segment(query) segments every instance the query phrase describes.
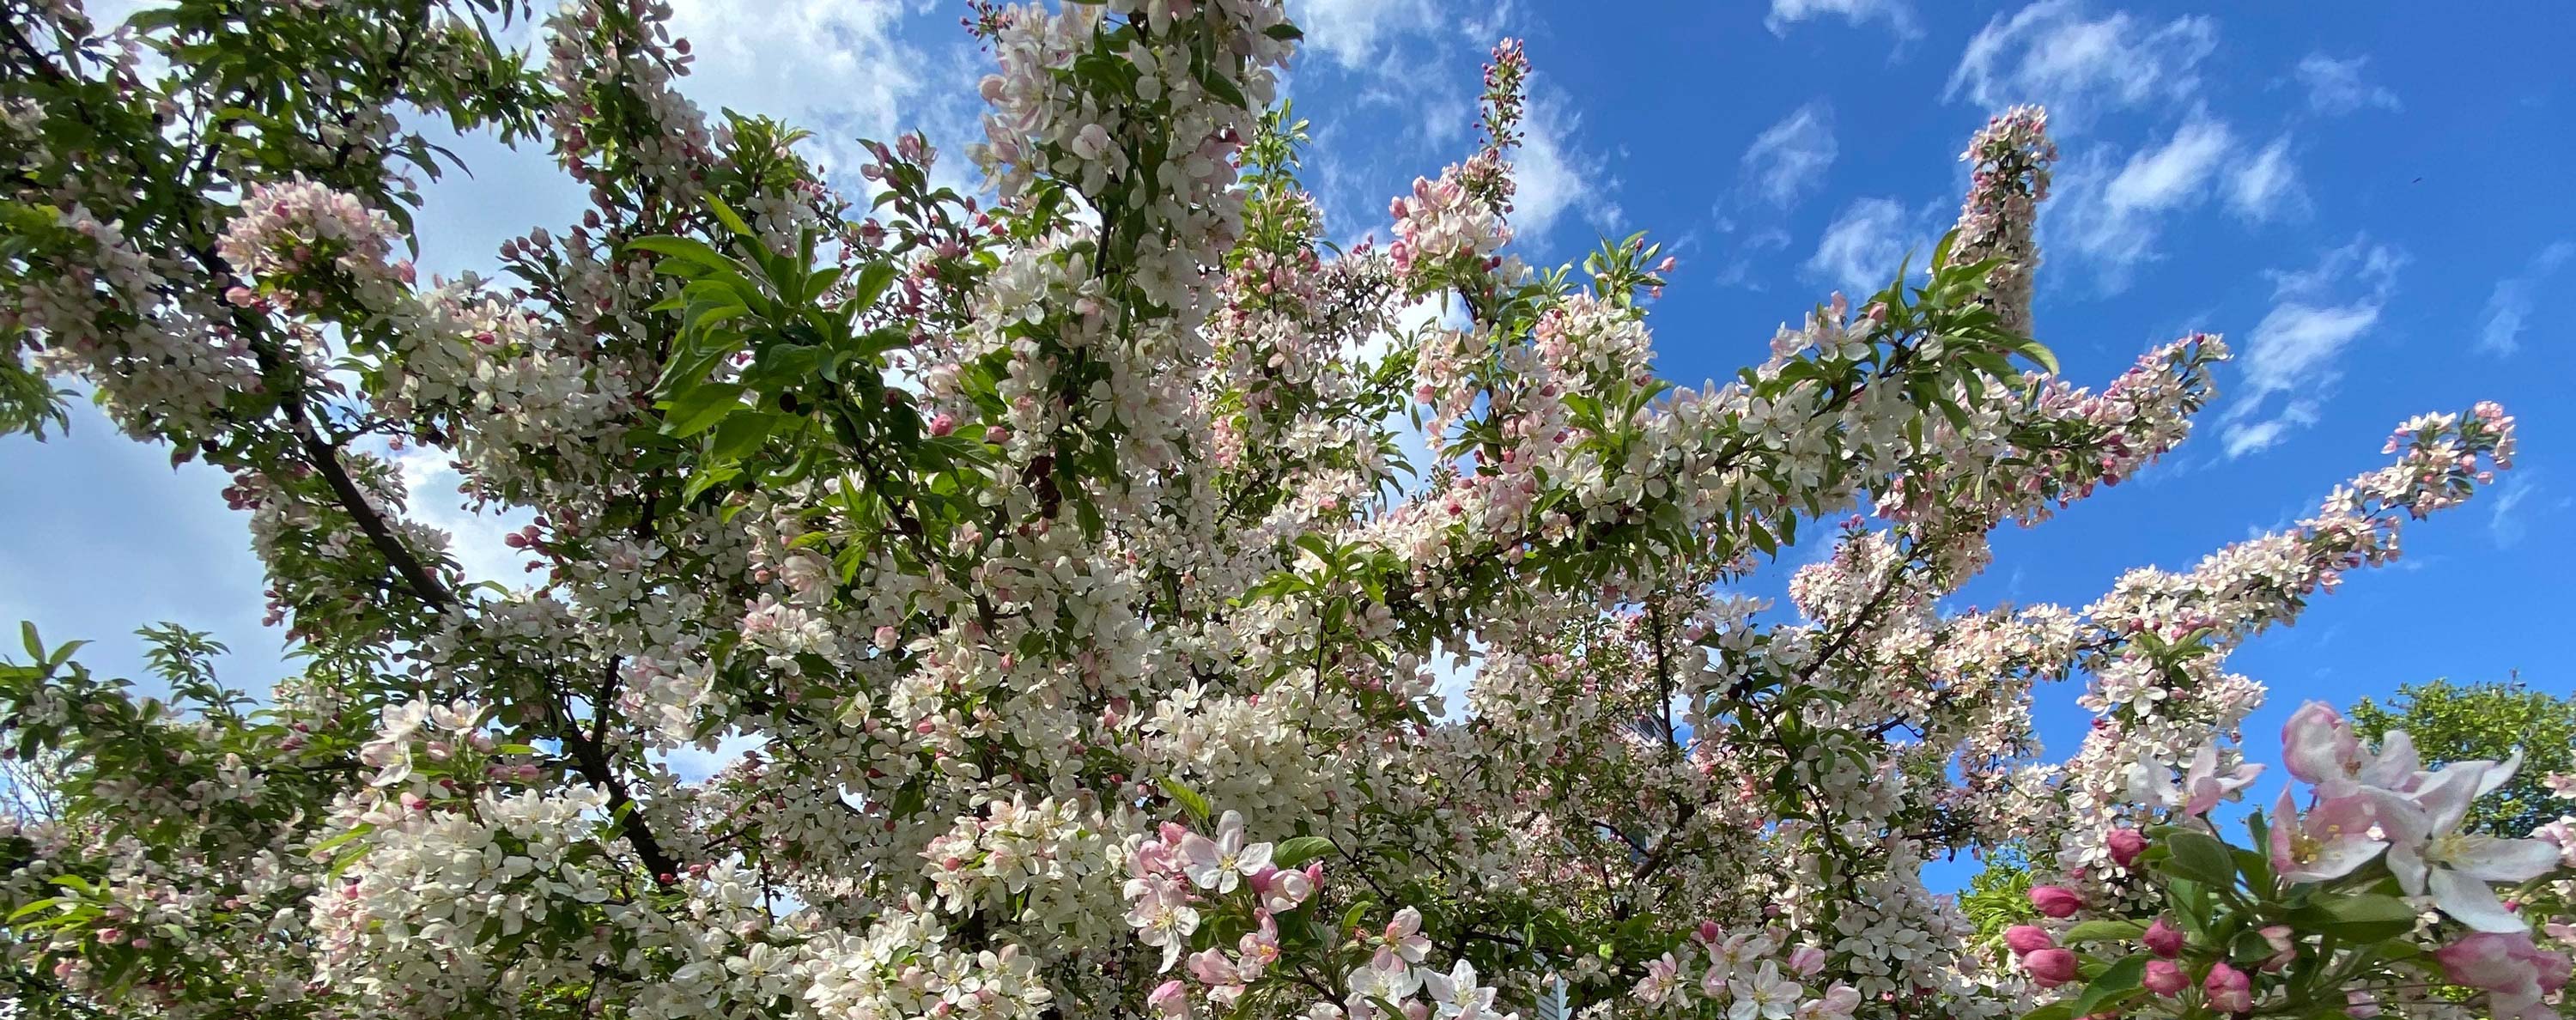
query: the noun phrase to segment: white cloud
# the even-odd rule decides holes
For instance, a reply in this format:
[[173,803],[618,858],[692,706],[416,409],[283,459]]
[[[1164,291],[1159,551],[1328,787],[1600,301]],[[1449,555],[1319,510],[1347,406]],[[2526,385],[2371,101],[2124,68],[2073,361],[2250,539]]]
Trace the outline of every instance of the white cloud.
[[2274,141],[2251,161],[2235,168],[2229,173],[2227,197],[2230,207],[2240,215],[2255,221],[2266,221],[2305,207],[2305,196],[2297,180],[2297,170],[2290,157],[2290,139],[2285,136]]
[[2390,89],[2364,82],[2363,71],[2368,59],[2365,55],[2338,61],[2321,53],[2311,53],[2300,61],[2295,70],[2297,78],[2307,89],[2310,106],[2319,112],[2332,115],[2350,112],[2367,106],[2395,110],[2402,108],[2398,98]]
[[677,82],[681,91],[704,108],[711,126],[722,124],[721,109],[772,116],[815,133],[807,145],[836,177],[854,174],[867,157],[857,141],[860,136],[887,139],[905,125],[907,107],[924,89],[919,72],[930,64],[926,56],[897,37],[905,6],[897,0],[774,0],[754,5],[727,0],[672,0],[672,34],[690,39],[696,57],[691,74]]
[[1430,29],[1438,23],[1433,5],[1426,0],[1298,0],[1288,9],[1291,17],[1304,33],[1303,48],[1325,55],[1346,68],[1356,69],[1373,65],[1383,47],[1391,53],[1395,39],[1405,33]]
[[1580,150],[1575,140],[1581,120],[1558,100],[1534,93],[1528,104],[1523,128],[1524,140],[1512,156],[1518,181],[1512,218],[1519,238],[1536,246],[1569,208],[1580,213],[1587,222],[1605,231],[1615,226],[1621,212],[1609,195],[1618,187],[1604,160]]
[[2203,201],[2231,149],[2234,137],[2225,123],[2196,114],[2164,142],[2135,153],[2114,172],[2107,154],[2098,150],[2065,173],[2061,204],[2063,237],[2080,253],[2098,263],[2111,287],[2124,286],[2128,268],[2154,257],[2161,216]]
[[[2245,389],[2221,419],[2227,456],[2234,458],[2272,446],[2293,429],[2315,423],[2325,398],[2341,375],[2339,359],[2347,349],[2376,326],[2404,257],[2392,248],[2361,237],[2343,247],[2327,252],[2314,269],[2276,273],[2276,304],[2239,349]],[[2264,415],[2277,396],[2280,408]]]
[[1823,16],[1838,16],[1856,25],[1885,20],[1891,30],[1902,38],[1916,38],[1922,33],[1910,4],[1902,0],[1772,0],[1764,25],[1776,35],[1785,36],[1790,25]]
[[1869,198],[1852,202],[1825,231],[1816,251],[1807,263],[1808,270],[1842,289],[1847,296],[1874,294],[1889,283],[1910,249],[1918,247],[1915,226],[1902,203],[1895,198]]
[[2521,336],[2533,311],[2538,289],[2576,256],[2576,242],[2561,240],[2547,246],[2533,258],[2521,275],[2498,282],[2485,308],[2480,339],[2480,349],[2507,356],[2519,349]]
[[1788,208],[1804,193],[1822,184],[1822,175],[1838,155],[1831,107],[1821,100],[1808,103],[1758,135],[1740,159],[1747,185],[1755,194],[1777,207]]
[[458,490],[461,479],[442,450],[415,447],[391,458],[408,490],[410,518],[448,533],[448,553],[463,569],[468,582],[494,581],[512,588],[524,587],[530,576],[525,567],[532,557],[508,548],[506,538],[512,532],[533,521],[533,513],[522,508],[503,514],[465,509]]
[[1965,98],[1989,109],[2023,102],[2048,105],[2054,121],[2066,128],[2078,128],[2102,108],[2121,108],[2190,96],[2198,87],[2197,65],[2216,49],[2217,27],[2211,18],[2186,16],[2155,26],[2122,10],[2094,19],[2080,0],[2042,0],[2010,16],[1997,16],[1971,39],[1945,90],[1945,99]]

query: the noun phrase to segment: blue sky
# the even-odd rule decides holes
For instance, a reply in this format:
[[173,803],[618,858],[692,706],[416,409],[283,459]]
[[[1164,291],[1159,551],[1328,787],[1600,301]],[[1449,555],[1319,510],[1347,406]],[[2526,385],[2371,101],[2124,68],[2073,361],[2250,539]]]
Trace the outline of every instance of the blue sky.
[[[2576,403],[2567,399],[2569,327],[2551,299],[2576,287],[2576,81],[2560,68],[2576,5],[2488,4],[2467,16],[2414,4],[2343,4],[2312,19],[2246,13],[2233,5],[1775,0],[1765,3],[1438,3],[1431,0],[1295,0],[1310,38],[1288,85],[1318,142],[1306,168],[1342,240],[1385,234],[1385,199],[1471,150],[1480,60],[1497,36],[1522,35],[1537,69],[1520,220],[1524,256],[1539,264],[1578,258],[1599,237],[1650,229],[1682,262],[1652,317],[1663,374],[1692,383],[1761,358],[1772,330],[1838,287],[1874,287],[1951,221],[1965,176],[1956,153],[1991,108],[2023,101],[2050,105],[2064,156],[2044,224],[2036,331],[2079,382],[2106,381],[2148,346],[2196,329],[2224,333],[2239,352],[2195,438],[2162,466],[2035,529],[2000,534],[1997,566],[1962,599],[2087,603],[2131,565],[2185,568],[2212,548],[2298,519],[2339,480],[2382,463],[2380,441],[2405,416],[2495,398],[2521,419],[2520,466],[2475,503],[2409,529],[2401,565],[2354,577],[2295,628],[2256,640],[2234,662],[2274,690],[2251,729],[2258,754],[2301,699],[2346,702],[2420,680],[2521,678],[2546,691],[2576,690],[2563,661],[2576,560],[2560,531],[2576,521]],[[222,508],[219,475],[125,440],[85,408],[68,437],[1,440],[0,620],[33,618],[51,639],[97,639],[93,664],[117,672],[140,665],[130,629],[162,619],[214,631],[234,645],[233,680],[260,689],[279,667],[241,517]],[[856,166],[854,138],[920,126],[945,148],[961,184],[982,64],[948,3],[677,0],[679,26],[702,56],[688,89],[705,104],[776,114],[819,131],[815,153],[832,166]],[[457,139],[475,174],[432,186],[423,262],[435,272],[488,268],[498,240],[576,209],[579,195],[543,158]],[[454,510],[434,466],[421,463],[414,484],[431,519],[457,530],[468,567],[484,577],[516,574],[491,525]],[[2043,732],[2056,755],[2072,750],[2085,719],[2062,686],[2040,695]]]

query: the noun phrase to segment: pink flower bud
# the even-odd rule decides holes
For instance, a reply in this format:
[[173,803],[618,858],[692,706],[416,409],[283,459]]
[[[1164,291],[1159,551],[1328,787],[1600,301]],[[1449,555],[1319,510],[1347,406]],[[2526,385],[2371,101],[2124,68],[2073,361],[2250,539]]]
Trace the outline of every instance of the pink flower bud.
[[2147,948],[2158,956],[2170,959],[2178,956],[2185,945],[2185,937],[2183,933],[2169,924],[2164,918],[2160,917],[2143,934],[2142,941]]
[[2022,965],[2041,988],[2053,988],[2076,979],[2078,972],[2078,959],[2072,952],[2059,948],[2046,948],[2022,956]]
[[1697,927],[1697,938],[1702,944],[1712,945],[1719,941],[1722,931],[1714,921],[1703,920]]
[[2083,905],[2080,897],[2072,891],[2059,886],[2050,885],[2034,887],[2030,892],[2029,897],[2034,907],[2043,915],[2053,918],[2066,918],[2076,913]]
[[2122,827],[2111,830],[2106,839],[2108,848],[2114,862],[2124,869],[2130,867],[2149,844],[2143,833],[2133,828]]
[[2141,981],[2144,987],[2158,996],[2173,997],[2189,986],[2191,980],[2178,964],[2170,960],[2159,959],[2148,961]]
[[1788,960],[1791,969],[1802,977],[1813,977],[1821,972],[1827,962],[1825,951],[1813,945],[1801,945],[1790,953]]
[[2030,925],[2018,925],[2008,928],[2004,935],[2005,943],[2016,956],[2026,956],[2034,952],[2056,947],[2053,937],[2043,929]]
[[2216,1011],[2228,1013],[2246,1013],[2252,1010],[2251,981],[2249,976],[2224,962],[2214,963],[2203,983],[2203,990],[2209,1006]]

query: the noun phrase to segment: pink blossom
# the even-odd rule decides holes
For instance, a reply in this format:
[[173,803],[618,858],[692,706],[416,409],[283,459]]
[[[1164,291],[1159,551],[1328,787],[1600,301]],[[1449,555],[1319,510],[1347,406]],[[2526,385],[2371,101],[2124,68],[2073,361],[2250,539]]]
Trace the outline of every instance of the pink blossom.
[[2394,789],[2409,781],[2420,765],[2412,741],[2402,730],[2388,733],[2378,754],[2368,753],[2347,721],[2329,705],[2311,700],[2292,716],[2283,729],[2283,763],[2293,776],[2316,786],[2319,797],[2328,801],[2356,795],[2364,786]]
[[1180,979],[1170,979],[1157,987],[1148,995],[1147,1003],[1165,1017],[1182,1018],[1191,1015],[1186,988]]
[[2369,801],[2358,794],[2322,801],[2303,817],[2298,813],[2290,789],[2284,788],[2277,803],[2269,838],[2272,865],[2282,880],[2290,882],[2321,882],[2341,878],[2373,860],[2387,849],[2388,841],[2371,838],[2372,814]]
[[2501,1020],[2537,1020],[2558,1015],[2544,1004],[2544,997],[2565,987],[2570,977],[2570,962],[2565,955],[2538,949],[2527,932],[2508,934],[2478,932],[2437,950],[2433,955],[2449,982],[2488,992],[2493,1015]]

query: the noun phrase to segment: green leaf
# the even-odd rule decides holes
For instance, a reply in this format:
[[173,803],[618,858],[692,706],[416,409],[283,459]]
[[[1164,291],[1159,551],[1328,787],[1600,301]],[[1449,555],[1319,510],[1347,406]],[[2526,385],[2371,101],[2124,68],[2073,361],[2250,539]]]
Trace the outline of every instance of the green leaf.
[[2351,943],[2371,943],[2397,937],[2412,931],[2417,923],[2417,911],[2402,900],[2387,895],[2359,893],[2330,893],[2317,896],[2291,913],[2291,922],[2300,929],[2320,931]]
[[2140,937],[2147,928],[2145,923],[2132,920],[2093,920],[2080,923],[2067,931],[2059,941],[2069,944],[2103,941],[2124,941]]
[[753,232],[746,222],[720,198],[712,197],[709,199],[712,212],[719,221],[736,235],[747,237],[752,236]]
[[1272,859],[1274,865],[1282,870],[1298,867],[1331,851],[1335,847],[1329,839],[1317,836],[1299,836],[1281,842],[1274,848]]
[[1210,817],[1210,806],[1205,797],[1176,779],[1166,777],[1160,780],[1160,785],[1193,819],[1204,825]]
[[2161,867],[2167,874],[2204,883],[2212,887],[2222,889],[2233,887],[2236,879],[2233,857],[2225,844],[2205,834],[2190,830],[2175,830],[2164,840],[2168,855]]
[[2145,954],[2136,954],[2124,958],[2113,964],[2091,982],[2072,1007],[2073,1016],[2091,1016],[2100,1011],[2103,1006],[2117,1003],[2140,989],[2144,969],[2149,959]]
[[693,387],[675,396],[666,411],[663,432],[678,438],[692,436],[718,424],[728,415],[744,407],[740,400],[745,388],[737,384],[709,383]]
[[770,434],[776,416],[763,413],[740,413],[727,416],[716,430],[709,452],[712,457],[722,460],[739,460],[757,450]]
[[852,283],[848,303],[852,307],[864,308],[873,305],[896,279],[897,271],[891,262],[879,261],[862,266]]

